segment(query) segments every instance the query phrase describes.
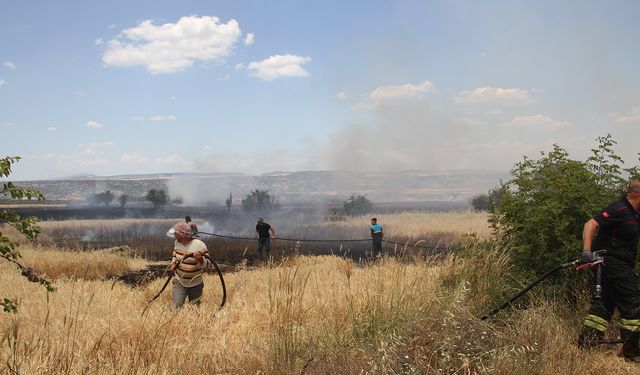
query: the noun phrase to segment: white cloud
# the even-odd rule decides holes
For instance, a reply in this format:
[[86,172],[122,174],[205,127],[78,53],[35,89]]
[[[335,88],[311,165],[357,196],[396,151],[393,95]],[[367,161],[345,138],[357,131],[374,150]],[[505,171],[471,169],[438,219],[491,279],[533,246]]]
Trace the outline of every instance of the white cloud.
[[104,44],[104,42],[102,38],[98,38],[96,39],[95,40],[94,45],[98,46]]
[[518,127],[541,128],[552,129],[565,128],[571,126],[571,123],[565,121],[555,120],[549,117],[538,114],[531,116],[519,116],[512,119],[509,123],[505,124],[505,127]]
[[613,112],[608,115],[617,122],[622,123],[640,123],[640,106],[637,106],[626,112]]
[[13,70],[17,69],[16,68],[16,65],[12,62],[10,61],[6,61],[2,64],[7,68]]
[[379,87],[369,94],[369,98],[375,101],[399,99],[403,99],[420,98],[423,94],[436,91],[431,81],[425,81],[418,84],[410,84],[410,83],[399,85],[388,85]]
[[235,70],[240,70],[245,66],[241,63],[239,63],[234,66]]
[[8,127],[10,127],[14,125],[12,122],[5,122],[5,123],[4,125]]
[[131,117],[131,120],[138,121],[146,121],[144,120],[153,121],[173,121],[177,119],[176,115],[170,114],[168,115],[155,115],[146,117],[144,116],[135,116]]
[[308,72],[301,66],[311,61],[311,58],[287,54],[289,55],[275,55],[258,62],[252,62],[248,65],[247,69],[251,71],[250,75],[259,77],[264,80],[270,81],[282,77],[293,77],[308,76]]
[[51,132],[54,132],[58,129],[55,127],[50,127],[46,129]]
[[102,124],[95,121],[89,121],[86,123],[86,127],[88,128],[92,128],[96,129],[98,128],[102,128],[103,126]]
[[483,104],[503,106],[527,104],[533,101],[534,99],[527,90],[512,88],[481,87],[471,91],[462,91],[459,96],[455,98],[456,102],[464,104]]
[[181,18],[175,23],[168,23],[156,26],[149,20],[142,21],[135,27],[123,30],[119,39],[113,39],[109,41],[107,50],[103,56],[103,61],[106,65],[123,67],[144,66],[153,74],[169,73],[179,71],[189,67],[196,61],[221,61],[230,54],[241,35],[238,22],[233,19],[226,23],[221,23],[217,17],[205,16],[186,16]]
[[254,42],[254,34],[252,33],[248,33],[245,38],[244,43],[245,46],[248,46],[253,44]]
[[107,26],[108,28],[113,29],[117,27],[115,24],[111,24]]
[[226,81],[232,78],[231,77],[229,74],[226,74],[225,76],[217,78],[218,81]]
[[6,81],[2,79],[0,79],[0,86],[4,86],[2,85],[6,84]]
[[150,121],[172,121],[176,120],[176,116],[175,116],[171,114],[169,115],[157,115],[151,116],[147,119]]
[[338,92],[336,95],[337,98],[341,100],[343,100],[347,99],[347,94],[343,92]]
[[169,98],[173,101],[177,100],[177,96],[172,96]]
[[147,157],[143,155],[145,154],[135,152],[135,153],[128,154],[130,153],[125,153],[121,156],[119,160],[123,162],[132,163],[147,163],[148,161]]

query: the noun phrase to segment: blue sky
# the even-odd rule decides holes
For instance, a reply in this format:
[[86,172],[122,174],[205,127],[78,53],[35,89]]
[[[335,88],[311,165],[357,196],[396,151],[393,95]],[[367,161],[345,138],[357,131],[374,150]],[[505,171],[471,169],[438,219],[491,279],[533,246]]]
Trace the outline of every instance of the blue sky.
[[507,170],[524,155],[533,155],[557,142],[577,158],[585,158],[596,137],[611,133],[618,142],[617,150],[629,162],[637,162],[635,141],[640,133],[640,52],[636,46],[640,28],[635,16],[640,13],[640,3],[633,1],[445,1],[179,1],[93,1],[21,2],[0,1],[0,154],[24,156],[12,178],[35,179],[65,176],[78,173],[112,174],[190,171],[260,173],[282,170],[351,169],[355,170],[452,169]]

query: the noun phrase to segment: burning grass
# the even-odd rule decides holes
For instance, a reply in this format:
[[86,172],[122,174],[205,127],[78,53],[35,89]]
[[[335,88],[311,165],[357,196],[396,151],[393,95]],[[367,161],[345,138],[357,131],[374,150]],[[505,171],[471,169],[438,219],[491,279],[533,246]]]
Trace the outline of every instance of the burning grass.
[[[176,222],[182,219],[143,219],[48,221],[41,224],[44,231],[40,243],[65,248],[88,250],[127,245],[143,257],[154,259],[166,259],[171,251],[171,243],[165,235],[166,231]],[[401,243],[437,245],[442,249],[452,246],[468,233],[474,233],[481,237],[490,236],[486,214],[470,212],[446,213],[433,213],[415,212],[378,215],[385,229],[385,239],[397,241]],[[277,228],[278,237],[331,240],[369,239],[369,216],[348,218],[343,222],[309,221],[282,222],[278,219],[269,222]],[[281,241],[276,239],[272,244],[272,253],[278,257],[294,254],[311,254],[315,255],[338,254],[346,254],[355,259],[365,257],[371,246],[369,241],[359,242],[311,243],[307,242]],[[210,249],[215,249],[217,258],[222,261],[236,263],[247,257],[251,259],[255,252],[256,244],[254,240],[229,240],[203,235],[202,238]],[[202,220],[196,220],[202,231],[241,237],[253,238],[255,222],[251,219],[234,220],[206,223]],[[385,243],[385,250],[389,253],[397,253],[403,247]]]
[[116,373],[139,374],[159,373],[310,374],[343,373],[465,374],[480,373],[503,374],[581,374],[598,373],[625,374],[637,372],[638,368],[617,358],[613,349],[599,349],[587,355],[577,350],[574,344],[581,312],[568,311],[561,305],[539,300],[526,310],[508,312],[491,321],[481,321],[476,317],[493,301],[481,300],[479,296],[496,295],[496,290],[505,288],[509,259],[504,250],[482,249],[465,258],[454,255],[403,262],[390,257],[360,268],[351,260],[334,256],[292,257],[265,267],[226,275],[229,298],[226,306],[219,311],[220,289],[214,277],[207,277],[203,304],[199,307],[189,306],[177,311],[171,308],[169,290],[152,304],[143,317],[141,312],[163,282],[159,279],[143,288],[130,288],[119,282],[65,278],[56,281],[58,291],[47,296],[43,288],[27,282],[8,263],[0,263],[0,283],[10,295],[20,299],[19,312],[0,320],[3,344],[0,348],[0,362],[4,372],[37,374],[50,373]]

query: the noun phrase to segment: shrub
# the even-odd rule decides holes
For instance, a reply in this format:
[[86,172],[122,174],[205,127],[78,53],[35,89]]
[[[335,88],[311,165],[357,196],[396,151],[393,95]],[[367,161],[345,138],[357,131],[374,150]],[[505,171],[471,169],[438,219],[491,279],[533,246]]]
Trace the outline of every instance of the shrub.
[[584,223],[597,211],[618,197],[626,184],[626,178],[637,173],[638,167],[627,169],[622,168],[623,160],[614,153],[612,147],[617,143],[608,135],[597,139],[598,147],[592,150],[593,155],[584,162],[570,159],[567,152],[558,145],[554,145],[553,150],[547,154],[541,152],[541,158],[537,160],[526,158],[515,165],[511,172],[511,179],[500,184],[501,200],[500,205],[492,204],[490,208],[490,222],[500,241],[506,246],[512,249],[515,264],[522,270],[539,274],[560,263],[577,257],[582,248],[581,235]]
[[373,203],[364,195],[356,194],[352,194],[350,198],[343,202],[343,207],[345,214],[352,216],[356,216],[363,215],[367,214],[371,212],[373,208]]

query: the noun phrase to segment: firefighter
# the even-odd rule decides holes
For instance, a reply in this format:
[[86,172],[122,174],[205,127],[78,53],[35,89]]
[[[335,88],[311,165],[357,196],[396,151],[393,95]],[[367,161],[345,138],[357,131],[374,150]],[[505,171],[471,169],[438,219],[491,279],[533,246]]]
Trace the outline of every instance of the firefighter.
[[620,311],[620,337],[624,341],[622,354],[626,360],[640,361],[640,289],[634,272],[640,228],[640,180],[634,180],[628,185],[626,193],[617,201],[612,203],[585,223],[583,231],[583,251],[580,259],[586,263],[593,259],[592,251],[605,250],[602,274],[602,298],[592,298],[589,312],[585,319],[578,343],[581,348],[586,349],[594,345],[603,338],[615,309]]

